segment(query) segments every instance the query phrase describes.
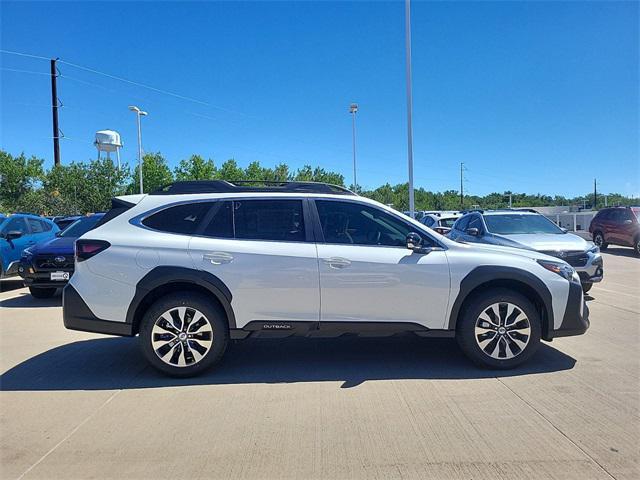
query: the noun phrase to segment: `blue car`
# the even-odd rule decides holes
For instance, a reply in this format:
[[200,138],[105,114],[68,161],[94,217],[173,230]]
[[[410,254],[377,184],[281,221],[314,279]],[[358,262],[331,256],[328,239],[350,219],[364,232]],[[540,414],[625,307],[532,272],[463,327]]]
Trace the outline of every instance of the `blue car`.
[[32,295],[37,298],[47,298],[53,296],[58,288],[64,287],[74,271],[74,243],[76,239],[94,227],[105,214],[99,213],[88,216],[81,217],[64,229],[56,234],[54,238],[45,241],[24,250],[22,254],[18,272],[23,279],[26,286],[28,286]]
[[30,214],[23,214],[21,213],[8,216],[0,216],[0,278],[4,278],[9,277],[18,273],[18,267],[23,250],[36,244],[54,237],[59,230],[58,226],[53,222],[45,218]]

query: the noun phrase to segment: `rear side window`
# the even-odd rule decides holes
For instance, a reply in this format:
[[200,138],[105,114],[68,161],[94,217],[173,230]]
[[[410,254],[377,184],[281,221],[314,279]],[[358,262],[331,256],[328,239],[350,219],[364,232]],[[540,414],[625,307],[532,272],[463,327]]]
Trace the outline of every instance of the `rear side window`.
[[39,220],[31,218],[28,218],[27,220],[32,233],[35,234],[43,233],[45,231],[43,227],[43,225]]
[[46,222],[41,220],[39,221],[41,224],[44,232],[47,232],[51,230],[52,229],[52,225],[48,222]]
[[426,217],[421,220],[423,224],[429,227],[431,227],[434,223],[434,219],[431,217]]
[[288,241],[305,241],[305,234],[302,201],[298,200],[241,200],[233,202],[233,218],[235,230],[235,239]]
[[213,216],[203,231],[203,235],[216,238],[234,238],[233,225],[233,202],[229,201],[225,201],[223,202],[219,202],[214,208]]
[[212,205],[212,202],[198,202],[194,203],[189,203],[167,208],[148,217],[142,221],[142,224],[150,228],[164,232],[191,235],[195,232]]

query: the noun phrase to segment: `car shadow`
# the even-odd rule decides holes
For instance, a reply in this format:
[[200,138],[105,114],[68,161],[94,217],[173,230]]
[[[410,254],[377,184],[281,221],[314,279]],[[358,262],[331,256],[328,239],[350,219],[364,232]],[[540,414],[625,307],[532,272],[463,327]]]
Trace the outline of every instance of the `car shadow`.
[[5,292],[21,288],[23,288],[24,284],[23,284],[22,280],[17,280],[13,278],[9,279],[4,279],[0,280],[0,292]]
[[59,289],[53,297],[49,298],[39,299],[34,297],[28,292],[21,293],[17,296],[2,300],[0,300],[0,307],[5,308],[26,308],[49,307],[58,307],[62,305],[62,298],[61,289]]
[[546,344],[542,344],[536,355],[522,366],[508,371],[484,370],[473,365],[462,353],[453,339],[420,338],[410,334],[383,338],[361,338],[344,336],[336,339],[289,338],[276,340],[266,339],[249,339],[231,344],[222,362],[218,367],[194,378],[180,379],[168,377],[154,370],[144,360],[136,338],[109,337],[75,342],[54,348],[20,363],[0,376],[0,391],[102,390],[154,388],[173,386],[313,382],[329,381],[342,382],[341,388],[353,387],[370,380],[414,379],[418,380],[473,379],[517,376],[566,370],[573,368],[576,360]]
[[633,248],[629,247],[618,247],[608,246],[607,250],[602,250],[602,253],[606,254],[610,254],[616,256],[627,257],[634,258],[640,260],[640,257],[637,256]]

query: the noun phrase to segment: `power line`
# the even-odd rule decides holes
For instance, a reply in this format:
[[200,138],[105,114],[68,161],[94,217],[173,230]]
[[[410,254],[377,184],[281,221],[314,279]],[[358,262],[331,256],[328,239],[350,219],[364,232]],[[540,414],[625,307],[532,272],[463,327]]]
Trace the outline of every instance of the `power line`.
[[18,69],[9,68],[5,67],[0,67],[0,70],[15,72],[20,73],[32,74],[39,75],[50,76],[51,74],[49,73],[34,71]]
[[0,53],[10,54],[20,56],[33,58],[45,60],[50,60],[50,58],[26,53],[13,51],[2,49],[0,49]]

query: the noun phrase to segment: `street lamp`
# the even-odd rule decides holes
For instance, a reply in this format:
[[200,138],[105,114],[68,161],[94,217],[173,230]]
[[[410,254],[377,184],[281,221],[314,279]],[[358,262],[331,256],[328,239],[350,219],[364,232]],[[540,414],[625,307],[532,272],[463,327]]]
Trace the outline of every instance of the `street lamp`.
[[141,132],[141,126],[140,117],[148,115],[148,113],[139,109],[137,106],[129,106],[128,109],[136,113],[137,122],[138,142],[138,151],[139,171],[139,175],[140,193],[143,194],[143,185],[142,162],[142,155]]
[[411,22],[410,15],[411,13],[410,0],[405,0],[405,27],[406,61],[406,79],[407,101],[408,153],[409,208],[411,217],[414,218],[415,205],[414,200],[413,161],[413,143],[412,120],[412,79],[411,56]]
[[349,112],[352,114],[352,131],[353,165],[353,173],[354,189],[357,193],[358,188],[357,187],[356,161],[356,114],[358,110],[358,104],[352,102],[349,108]]

